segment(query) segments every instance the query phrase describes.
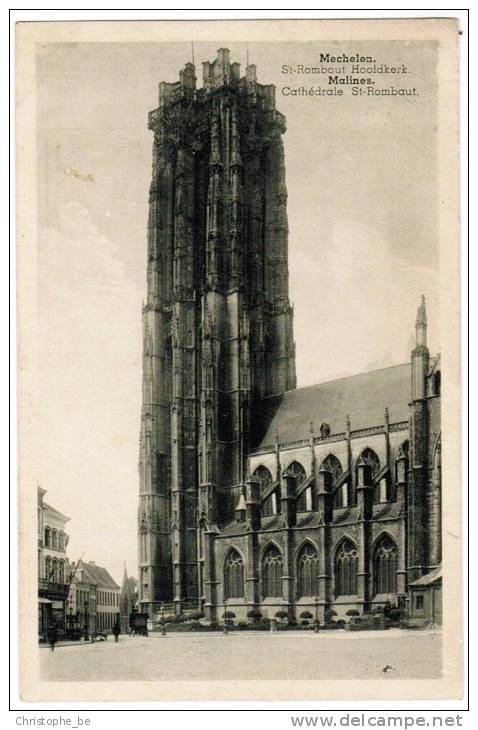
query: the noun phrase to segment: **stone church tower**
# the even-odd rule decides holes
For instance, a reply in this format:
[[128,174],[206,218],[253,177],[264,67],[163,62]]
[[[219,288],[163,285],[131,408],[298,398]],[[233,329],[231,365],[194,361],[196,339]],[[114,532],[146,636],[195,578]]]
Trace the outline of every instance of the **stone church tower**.
[[275,109],[275,86],[258,84],[255,66],[250,64],[241,78],[239,63],[231,63],[228,50],[220,48],[213,63],[203,63],[203,86],[196,89],[195,65],[187,63],[175,83],[159,83],[159,107],[149,114],[149,127],[154,134],[148,230],[147,297],[143,309],[143,376],[139,466],[140,490],[138,521],[140,567],[139,600],[143,609],[153,610],[154,603],[175,601],[178,609],[185,603],[207,598],[216,577],[212,545],[219,526],[231,520],[247,479],[248,453],[257,440],[258,404],[268,396],[279,395],[296,387],[293,313],[288,294],[288,237],[283,142],[285,117]]

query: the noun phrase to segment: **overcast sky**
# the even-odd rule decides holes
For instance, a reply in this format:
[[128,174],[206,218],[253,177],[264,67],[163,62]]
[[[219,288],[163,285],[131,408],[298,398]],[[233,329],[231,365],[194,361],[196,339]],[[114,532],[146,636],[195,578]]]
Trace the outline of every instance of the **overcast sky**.
[[[71,517],[69,557],[75,560],[82,554],[104,566],[119,580],[126,560],[129,572],[136,575],[137,458],[141,393],[141,303],[145,293],[147,202],[151,171],[152,134],[147,129],[147,112],[157,106],[157,85],[161,80],[172,81],[192,53],[188,43],[80,43],[44,45],[38,49],[38,132],[40,363],[39,431],[42,445],[38,471],[39,482],[47,491],[46,500]],[[427,295],[431,348],[440,346],[434,313],[438,308],[437,176],[435,48],[431,43],[346,44],[290,43],[249,44],[249,60],[257,64],[259,81],[277,85],[277,108],[287,116],[285,141],[289,220],[290,296],[295,308],[298,387],[408,360],[417,304],[422,293]],[[325,77],[292,78],[281,73],[282,64],[317,65],[318,52],[353,52],[357,50],[389,64],[405,62],[411,70],[405,83],[418,89],[420,96],[401,98],[283,96],[283,86],[324,85]],[[195,44],[196,73],[200,84],[201,61],[214,59],[217,44]],[[234,60],[245,63],[246,47],[223,39]],[[389,77],[376,85],[403,84],[404,80]]]

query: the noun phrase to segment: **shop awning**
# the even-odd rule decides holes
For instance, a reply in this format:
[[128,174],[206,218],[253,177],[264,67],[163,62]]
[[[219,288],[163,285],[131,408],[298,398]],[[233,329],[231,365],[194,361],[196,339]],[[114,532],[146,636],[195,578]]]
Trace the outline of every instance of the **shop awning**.
[[39,603],[46,604],[52,604],[52,602],[50,599],[42,598],[44,597],[39,597],[38,600]]

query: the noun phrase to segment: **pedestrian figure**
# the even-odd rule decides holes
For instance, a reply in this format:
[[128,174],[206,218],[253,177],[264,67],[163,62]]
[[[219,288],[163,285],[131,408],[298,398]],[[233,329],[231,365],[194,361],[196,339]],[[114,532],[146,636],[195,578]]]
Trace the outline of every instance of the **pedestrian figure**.
[[116,621],[112,628],[112,631],[115,638],[115,642],[117,643],[120,632],[120,626],[118,621]]
[[54,647],[58,637],[58,631],[56,625],[52,622],[48,627],[47,633],[48,641],[50,645],[51,649],[51,651],[54,651]]

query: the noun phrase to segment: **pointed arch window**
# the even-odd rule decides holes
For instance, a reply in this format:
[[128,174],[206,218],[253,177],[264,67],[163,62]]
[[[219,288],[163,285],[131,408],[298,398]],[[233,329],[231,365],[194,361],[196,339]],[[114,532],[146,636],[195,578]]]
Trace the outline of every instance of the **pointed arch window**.
[[294,461],[288,466],[286,471],[294,477],[296,481],[296,485],[299,486],[303,483],[306,477],[306,473],[304,468],[298,461]]
[[278,549],[271,545],[264,554],[262,561],[262,587],[263,597],[282,597],[282,556]]
[[360,460],[364,463],[366,468],[365,473],[365,477],[366,481],[370,484],[373,480],[373,479],[380,470],[380,461],[376,453],[370,448],[365,448],[362,452],[357,462]]
[[346,507],[349,503],[348,484],[345,482],[336,488],[335,486],[342,475],[343,471],[341,463],[335,455],[330,454],[323,459],[320,467],[321,471],[326,471],[326,485],[327,491],[333,492],[334,496],[334,508]]
[[317,551],[310,543],[306,543],[300,551],[297,561],[297,590],[298,598],[306,596],[317,596],[319,591],[319,584],[318,580],[319,570],[319,557]]
[[343,472],[342,466],[338,458],[334,454],[330,454],[322,461],[321,468],[327,472],[331,474],[331,480],[332,486],[339,478]]
[[264,492],[272,483],[272,476],[269,470],[265,466],[261,465],[257,467],[253,474],[253,478],[260,483],[260,493]]
[[389,594],[397,592],[397,582],[396,573],[398,565],[398,554],[396,546],[393,540],[389,536],[384,536],[377,545],[374,552],[374,560],[373,564],[374,572],[374,594]]
[[[365,473],[364,475],[365,485],[370,486],[374,485],[373,498],[373,502],[377,503],[383,501],[387,501],[388,497],[388,487],[387,482],[374,484],[374,480],[380,469],[380,461],[376,453],[371,448],[365,448],[357,460],[356,466],[355,483],[357,486],[359,482],[358,473],[358,466],[359,462],[365,465]],[[356,491],[354,494],[354,503],[356,503]]]
[[[295,480],[296,489],[302,485],[306,478],[306,473],[304,468],[298,461],[293,461],[287,468],[287,473],[293,476]],[[307,487],[297,500],[297,511],[308,511],[312,509],[311,491],[311,487]]]
[[358,552],[355,546],[350,540],[346,539],[341,544],[337,552],[335,562],[335,597],[343,595],[357,595],[357,589]]
[[196,526],[196,506],[195,495],[193,492],[192,494],[188,492],[185,496],[185,523],[187,528],[192,528]]
[[[252,476],[260,485],[260,491],[261,495],[272,485],[273,481],[270,471],[261,464],[254,472]],[[278,492],[278,490],[274,490],[274,492],[267,497],[262,503],[262,515],[265,516],[276,514],[280,512],[280,502]]]
[[143,562],[147,562],[149,558],[148,553],[148,536],[145,528],[142,526],[140,533],[140,560]]
[[228,554],[224,566],[224,594],[225,598],[240,598],[244,597],[244,568],[243,561],[239,553],[235,550],[231,549]]

